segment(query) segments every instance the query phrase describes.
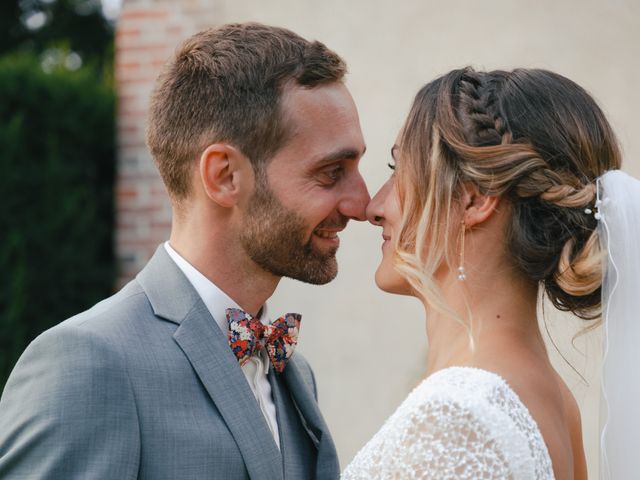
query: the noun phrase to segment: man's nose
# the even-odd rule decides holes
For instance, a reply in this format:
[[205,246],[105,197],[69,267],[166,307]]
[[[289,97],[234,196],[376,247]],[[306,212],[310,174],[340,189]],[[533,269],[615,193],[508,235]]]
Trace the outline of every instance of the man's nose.
[[358,172],[352,182],[346,186],[345,198],[341,201],[340,208],[340,212],[345,216],[352,219],[362,221],[366,220],[366,208],[370,200],[370,196],[366,185],[360,173]]

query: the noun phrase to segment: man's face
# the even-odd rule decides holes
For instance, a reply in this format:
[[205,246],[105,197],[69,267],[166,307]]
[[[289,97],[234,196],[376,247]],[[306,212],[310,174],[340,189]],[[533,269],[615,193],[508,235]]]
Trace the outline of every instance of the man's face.
[[369,196],[364,182],[358,170],[358,163],[365,149],[355,104],[345,86],[338,82],[309,89],[291,86],[284,92],[283,103],[284,118],[291,132],[288,142],[270,160],[262,176],[258,173],[254,192],[247,207],[241,240],[244,249],[259,266],[277,276],[285,276],[313,284],[325,284],[337,276],[336,252],[339,246],[338,232],[344,229],[349,219],[364,220]]

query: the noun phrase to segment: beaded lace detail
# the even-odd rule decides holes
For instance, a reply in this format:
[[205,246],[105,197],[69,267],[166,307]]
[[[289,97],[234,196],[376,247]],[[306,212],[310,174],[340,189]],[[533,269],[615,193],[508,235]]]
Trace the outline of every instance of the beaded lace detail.
[[342,480],[372,479],[478,480],[482,479],[553,480],[554,476],[548,451],[536,423],[516,394],[500,376],[488,371],[465,367],[452,367],[434,373],[417,386],[371,440],[361,450],[343,472]]

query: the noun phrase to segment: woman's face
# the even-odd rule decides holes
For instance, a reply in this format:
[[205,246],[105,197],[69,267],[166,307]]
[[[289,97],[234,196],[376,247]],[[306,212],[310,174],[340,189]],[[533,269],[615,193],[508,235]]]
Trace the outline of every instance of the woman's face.
[[[370,201],[366,210],[368,221],[374,225],[382,227],[382,259],[376,271],[375,278],[376,283],[379,288],[390,293],[411,295],[411,287],[404,277],[394,268],[395,258],[395,251],[394,247],[399,231],[402,215],[398,192],[398,183],[393,174]],[[392,151],[392,156],[397,149],[395,145]]]

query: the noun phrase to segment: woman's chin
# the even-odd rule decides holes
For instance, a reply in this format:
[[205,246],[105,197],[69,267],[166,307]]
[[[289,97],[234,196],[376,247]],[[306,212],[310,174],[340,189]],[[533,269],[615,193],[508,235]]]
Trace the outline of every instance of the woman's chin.
[[376,286],[381,290],[390,293],[386,284],[385,283],[385,282],[379,280],[377,275],[376,274],[375,280]]
[[379,289],[388,293],[403,295],[412,295],[410,285],[395,270],[392,272],[388,272],[381,264],[376,271],[375,276],[375,283]]

